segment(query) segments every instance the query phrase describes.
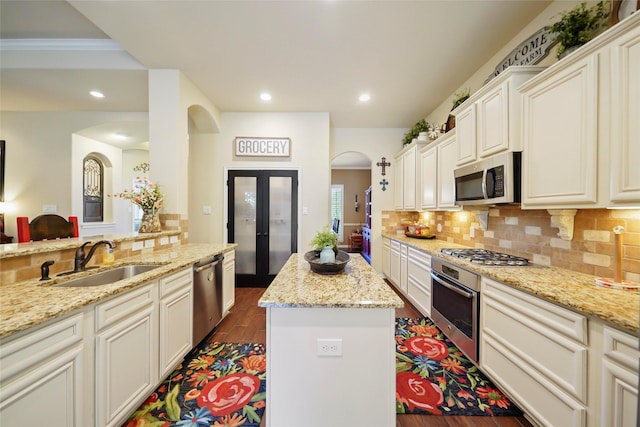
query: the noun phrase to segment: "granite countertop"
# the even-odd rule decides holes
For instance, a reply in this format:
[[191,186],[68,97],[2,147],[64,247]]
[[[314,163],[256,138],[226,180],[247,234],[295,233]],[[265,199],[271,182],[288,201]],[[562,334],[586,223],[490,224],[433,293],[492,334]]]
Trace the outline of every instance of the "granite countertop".
[[462,259],[442,254],[440,248],[466,248],[464,246],[440,240],[430,240],[411,238],[403,235],[383,234],[384,237],[399,241],[420,250],[448,261],[476,273],[526,292],[579,313],[597,318],[614,327],[636,334],[640,329],[640,293],[599,287],[594,284],[595,276],[589,275],[555,267],[548,267],[535,264],[525,267],[493,267],[481,266]]
[[[51,281],[41,282],[35,279],[0,286],[0,338],[2,338],[37,325],[75,310],[129,290],[139,285],[183,269],[203,258],[233,250],[238,244],[186,244],[163,250],[159,250],[116,260],[113,265],[67,276],[53,277]],[[52,285],[122,265],[132,264],[158,264],[160,267],[127,279],[105,285],[89,287],[58,287]]]
[[260,299],[258,305],[262,307],[304,307],[327,308],[396,308],[403,307],[404,303],[369,264],[358,254],[350,254],[351,258],[343,273],[332,275],[323,275],[312,272],[308,263],[304,258],[304,254],[292,254],[279,273]]

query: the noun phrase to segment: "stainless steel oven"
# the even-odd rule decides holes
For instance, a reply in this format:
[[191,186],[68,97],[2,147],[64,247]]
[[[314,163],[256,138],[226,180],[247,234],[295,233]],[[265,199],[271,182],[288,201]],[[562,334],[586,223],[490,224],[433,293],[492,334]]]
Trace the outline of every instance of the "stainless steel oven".
[[478,362],[479,315],[480,289],[480,276],[437,257],[432,257],[432,270],[431,274],[432,290],[432,320],[459,349],[473,362]]

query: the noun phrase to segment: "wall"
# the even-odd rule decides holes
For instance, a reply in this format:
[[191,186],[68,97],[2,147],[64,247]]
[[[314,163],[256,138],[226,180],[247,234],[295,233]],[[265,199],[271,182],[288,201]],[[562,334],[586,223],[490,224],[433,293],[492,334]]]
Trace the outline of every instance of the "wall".
[[[347,152],[358,152],[363,154],[372,161],[371,173],[372,193],[372,255],[371,264],[376,271],[382,272],[382,242],[381,238],[382,222],[382,210],[393,210],[393,171],[396,166],[393,159],[396,153],[402,149],[402,140],[407,130],[406,128],[333,128],[331,139],[331,159]],[[391,166],[386,168],[386,175],[382,176],[382,169],[376,165],[384,156],[388,162],[392,162]],[[383,192],[380,182],[385,178],[389,183]]]
[[473,211],[445,212],[384,212],[383,228],[385,232],[393,234],[402,233],[402,222],[420,221],[430,226],[438,239],[467,246],[487,249],[524,257],[539,265],[552,266],[601,277],[614,277],[614,234],[612,230],[614,226],[621,225],[625,227],[625,231],[622,235],[623,243],[623,258],[622,267],[624,279],[640,283],[640,210],[580,209],[576,214],[574,224],[574,238],[570,242],[557,237],[558,229],[550,226],[550,214],[545,210],[522,210],[517,206],[508,205],[489,209],[488,230],[480,230]]
[[[371,169],[333,169],[331,172],[331,185],[344,185],[343,216],[343,242],[348,243],[348,237],[351,233],[360,231],[365,222],[365,191],[371,184]],[[355,196],[357,195],[359,207],[358,211],[355,210]]]
[[[498,50],[493,57],[489,60],[464,82],[446,99],[434,110],[427,115],[426,122],[440,124],[445,123],[452,107],[455,94],[462,90],[467,89],[472,93],[481,88],[488,76],[492,74],[498,64],[514,49],[523,41],[543,27],[550,25],[559,20],[561,13],[572,9],[581,3],[581,1],[569,0],[559,0],[552,3],[541,13],[537,16],[526,26],[522,29],[518,35],[507,44]],[[550,52],[541,62],[535,65],[544,66],[548,66],[557,61],[556,54],[556,45]],[[586,2],[588,5],[596,3],[596,1],[591,0]]]
[[[190,219],[189,242],[215,241],[224,242],[227,238],[226,226],[227,220],[227,189],[226,183],[228,169],[299,169],[299,175],[299,252],[310,250],[310,243],[315,233],[330,222],[329,202],[330,192],[330,154],[329,113],[221,113],[220,134],[203,135],[191,139],[190,155],[199,165],[190,174],[190,180],[194,183],[190,196],[190,211],[194,213]],[[234,139],[239,136],[270,137],[287,137],[291,139],[291,156],[287,158],[236,158],[234,154]],[[202,212],[202,206],[212,206],[212,212],[209,216]],[[303,206],[309,214],[303,214]]]
[[16,216],[25,216],[32,218],[42,214],[42,205],[46,204],[57,205],[58,214],[64,217],[75,215],[82,218],[82,211],[76,212],[72,205],[72,135],[86,128],[107,123],[127,121],[147,121],[147,113],[61,112],[11,112],[3,111],[0,138],[6,140],[5,200],[10,204],[10,210],[5,216],[6,233],[14,237],[17,242]]

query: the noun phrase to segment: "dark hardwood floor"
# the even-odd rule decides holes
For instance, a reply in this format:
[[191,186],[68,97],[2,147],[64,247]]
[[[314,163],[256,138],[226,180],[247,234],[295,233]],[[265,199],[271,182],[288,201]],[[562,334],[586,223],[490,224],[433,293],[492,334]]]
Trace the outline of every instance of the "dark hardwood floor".
[[[213,332],[212,339],[219,342],[241,342],[266,343],[266,309],[257,306],[258,301],[265,289],[261,288],[236,288],[236,297],[235,304],[228,315]],[[485,417],[443,416],[402,414],[396,417],[396,427],[534,427],[523,417]],[[398,294],[405,301],[405,307],[396,310],[396,317],[423,317],[402,295]]]

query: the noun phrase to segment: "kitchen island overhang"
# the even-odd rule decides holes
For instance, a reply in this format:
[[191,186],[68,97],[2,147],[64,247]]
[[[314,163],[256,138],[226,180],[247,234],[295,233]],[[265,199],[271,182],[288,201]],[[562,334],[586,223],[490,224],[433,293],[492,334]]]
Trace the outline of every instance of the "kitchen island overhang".
[[258,305],[267,309],[267,404],[266,419],[268,427],[283,426],[390,426],[395,426],[395,309],[402,307],[404,303],[369,264],[359,255],[354,255],[342,274],[322,275],[312,272],[303,254],[293,254],[260,299]]

